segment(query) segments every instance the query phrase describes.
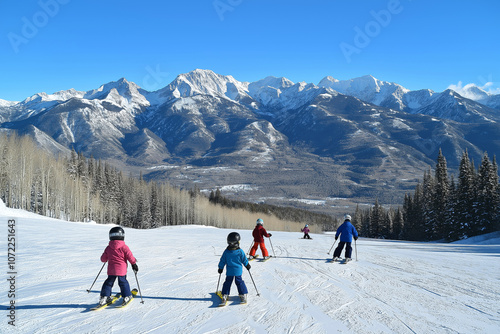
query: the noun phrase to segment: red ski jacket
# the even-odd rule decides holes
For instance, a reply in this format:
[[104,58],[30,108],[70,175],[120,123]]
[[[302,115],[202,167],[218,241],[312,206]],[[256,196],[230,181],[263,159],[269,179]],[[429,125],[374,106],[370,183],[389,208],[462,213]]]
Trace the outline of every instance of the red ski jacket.
[[269,238],[270,236],[267,232],[262,225],[257,225],[253,231],[252,234],[254,238],[254,242],[264,242],[264,236]]

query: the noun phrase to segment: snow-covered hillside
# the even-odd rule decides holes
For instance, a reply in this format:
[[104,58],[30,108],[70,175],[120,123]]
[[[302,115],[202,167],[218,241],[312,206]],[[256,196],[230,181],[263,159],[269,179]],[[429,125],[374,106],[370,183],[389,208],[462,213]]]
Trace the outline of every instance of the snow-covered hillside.
[[[302,240],[299,233],[273,232],[272,245],[267,241],[268,248],[277,257],[266,262],[253,261],[251,272],[260,295],[258,297],[247,270],[243,275],[249,290],[249,304],[238,305],[234,284],[230,303],[224,308],[217,308],[219,300],[215,294],[218,279],[217,264],[226,244],[226,237],[230,230],[198,226],[179,226],[148,230],[126,229],[126,242],[138,259],[139,271],[138,276],[144,304],[138,298],[126,309],[109,308],[95,312],[88,311],[98,299],[100,288],[106,276],[104,270],[91,292],[86,293],[101,267],[99,258],[107,243],[110,226],[59,221],[5,208],[0,200],[0,216],[3,237],[7,234],[7,217],[15,218],[16,262],[15,330],[9,324],[7,307],[12,299],[8,298],[7,237],[0,238],[3,262],[0,333],[304,333],[498,333],[500,329],[500,311],[498,307],[500,292],[500,238],[491,239],[485,244],[453,244],[417,243],[359,239],[357,243],[358,260],[346,265],[327,263],[327,253],[334,240],[331,234],[313,235],[314,240]],[[241,230],[243,250],[248,250],[251,240],[251,231]],[[132,287],[138,286],[130,270],[128,279]],[[115,284],[114,292],[120,291]]]

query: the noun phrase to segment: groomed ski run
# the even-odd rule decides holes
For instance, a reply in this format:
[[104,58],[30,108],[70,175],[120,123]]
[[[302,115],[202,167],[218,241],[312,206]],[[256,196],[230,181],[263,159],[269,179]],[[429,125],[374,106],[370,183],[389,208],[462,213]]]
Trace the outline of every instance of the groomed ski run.
[[[17,217],[17,247],[18,283],[16,292],[16,333],[110,333],[114,332],[141,333],[420,333],[500,333],[500,314],[498,310],[498,297],[500,293],[500,251],[500,236],[487,240],[476,238],[465,244],[425,243],[362,239],[357,240],[358,261],[343,265],[329,265],[327,253],[335,240],[331,234],[315,235],[315,241],[305,243],[297,240],[297,232],[271,232],[276,258],[264,263],[253,261],[251,271],[260,294],[259,298],[245,268],[242,276],[249,290],[247,306],[239,307],[230,303],[224,308],[217,308],[220,299],[215,293],[218,278],[217,263],[226,246],[226,235],[233,230],[199,226],[174,226],[148,230],[126,229],[128,243],[141,265],[137,276],[145,304],[135,301],[123,310],[109,309],[98,312],[88,312],[98,301],[100,287],[106,276],[103,271],[91,292],[86,293],[102,265],[99,260],[103,247],[107,244],[110,225],[64,222],[0,207],[0,220]],[[252,241],[251,234],[253,222],[249,222],[249,230],[235,230],[242,235],[241,247],[247,250]],[[11,333],[6,316],[7,299],[0,301],[2,313],[1,333]],[[129,267],[128,281],[135,287],[135,278]],[[7,249],[7,238],[0,238],[0,249]],[[234,285],[230,297],[239,298]],[[7,291],[7,279],[2,279],[3,291]],[[120,290],[115,285],[114,294]]]

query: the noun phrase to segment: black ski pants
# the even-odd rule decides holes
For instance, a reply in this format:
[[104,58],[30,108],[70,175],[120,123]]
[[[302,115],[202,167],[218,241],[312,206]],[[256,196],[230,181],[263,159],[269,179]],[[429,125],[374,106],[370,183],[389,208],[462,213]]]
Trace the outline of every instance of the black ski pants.
[[334,252],[334,258],[336,257],[340,257],[342,251],[344,247],[345,246],[346,246],[345,255],[346,258],[351,258],[352,251],[351,242],[346,242],[340,241],[338,246],[337,247]]

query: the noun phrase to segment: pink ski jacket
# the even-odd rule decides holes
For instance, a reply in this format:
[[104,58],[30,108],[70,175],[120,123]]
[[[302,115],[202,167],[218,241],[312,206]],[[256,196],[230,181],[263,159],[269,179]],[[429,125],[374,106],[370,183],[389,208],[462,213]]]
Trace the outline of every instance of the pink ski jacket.
[[127,273],[127,261],[132,264],[136,264],[136,260],[129,248],[123,240],[111,240],[105,250],[101,257],[101,262],[108,262],[107,274],[117,276],[125,276]]

